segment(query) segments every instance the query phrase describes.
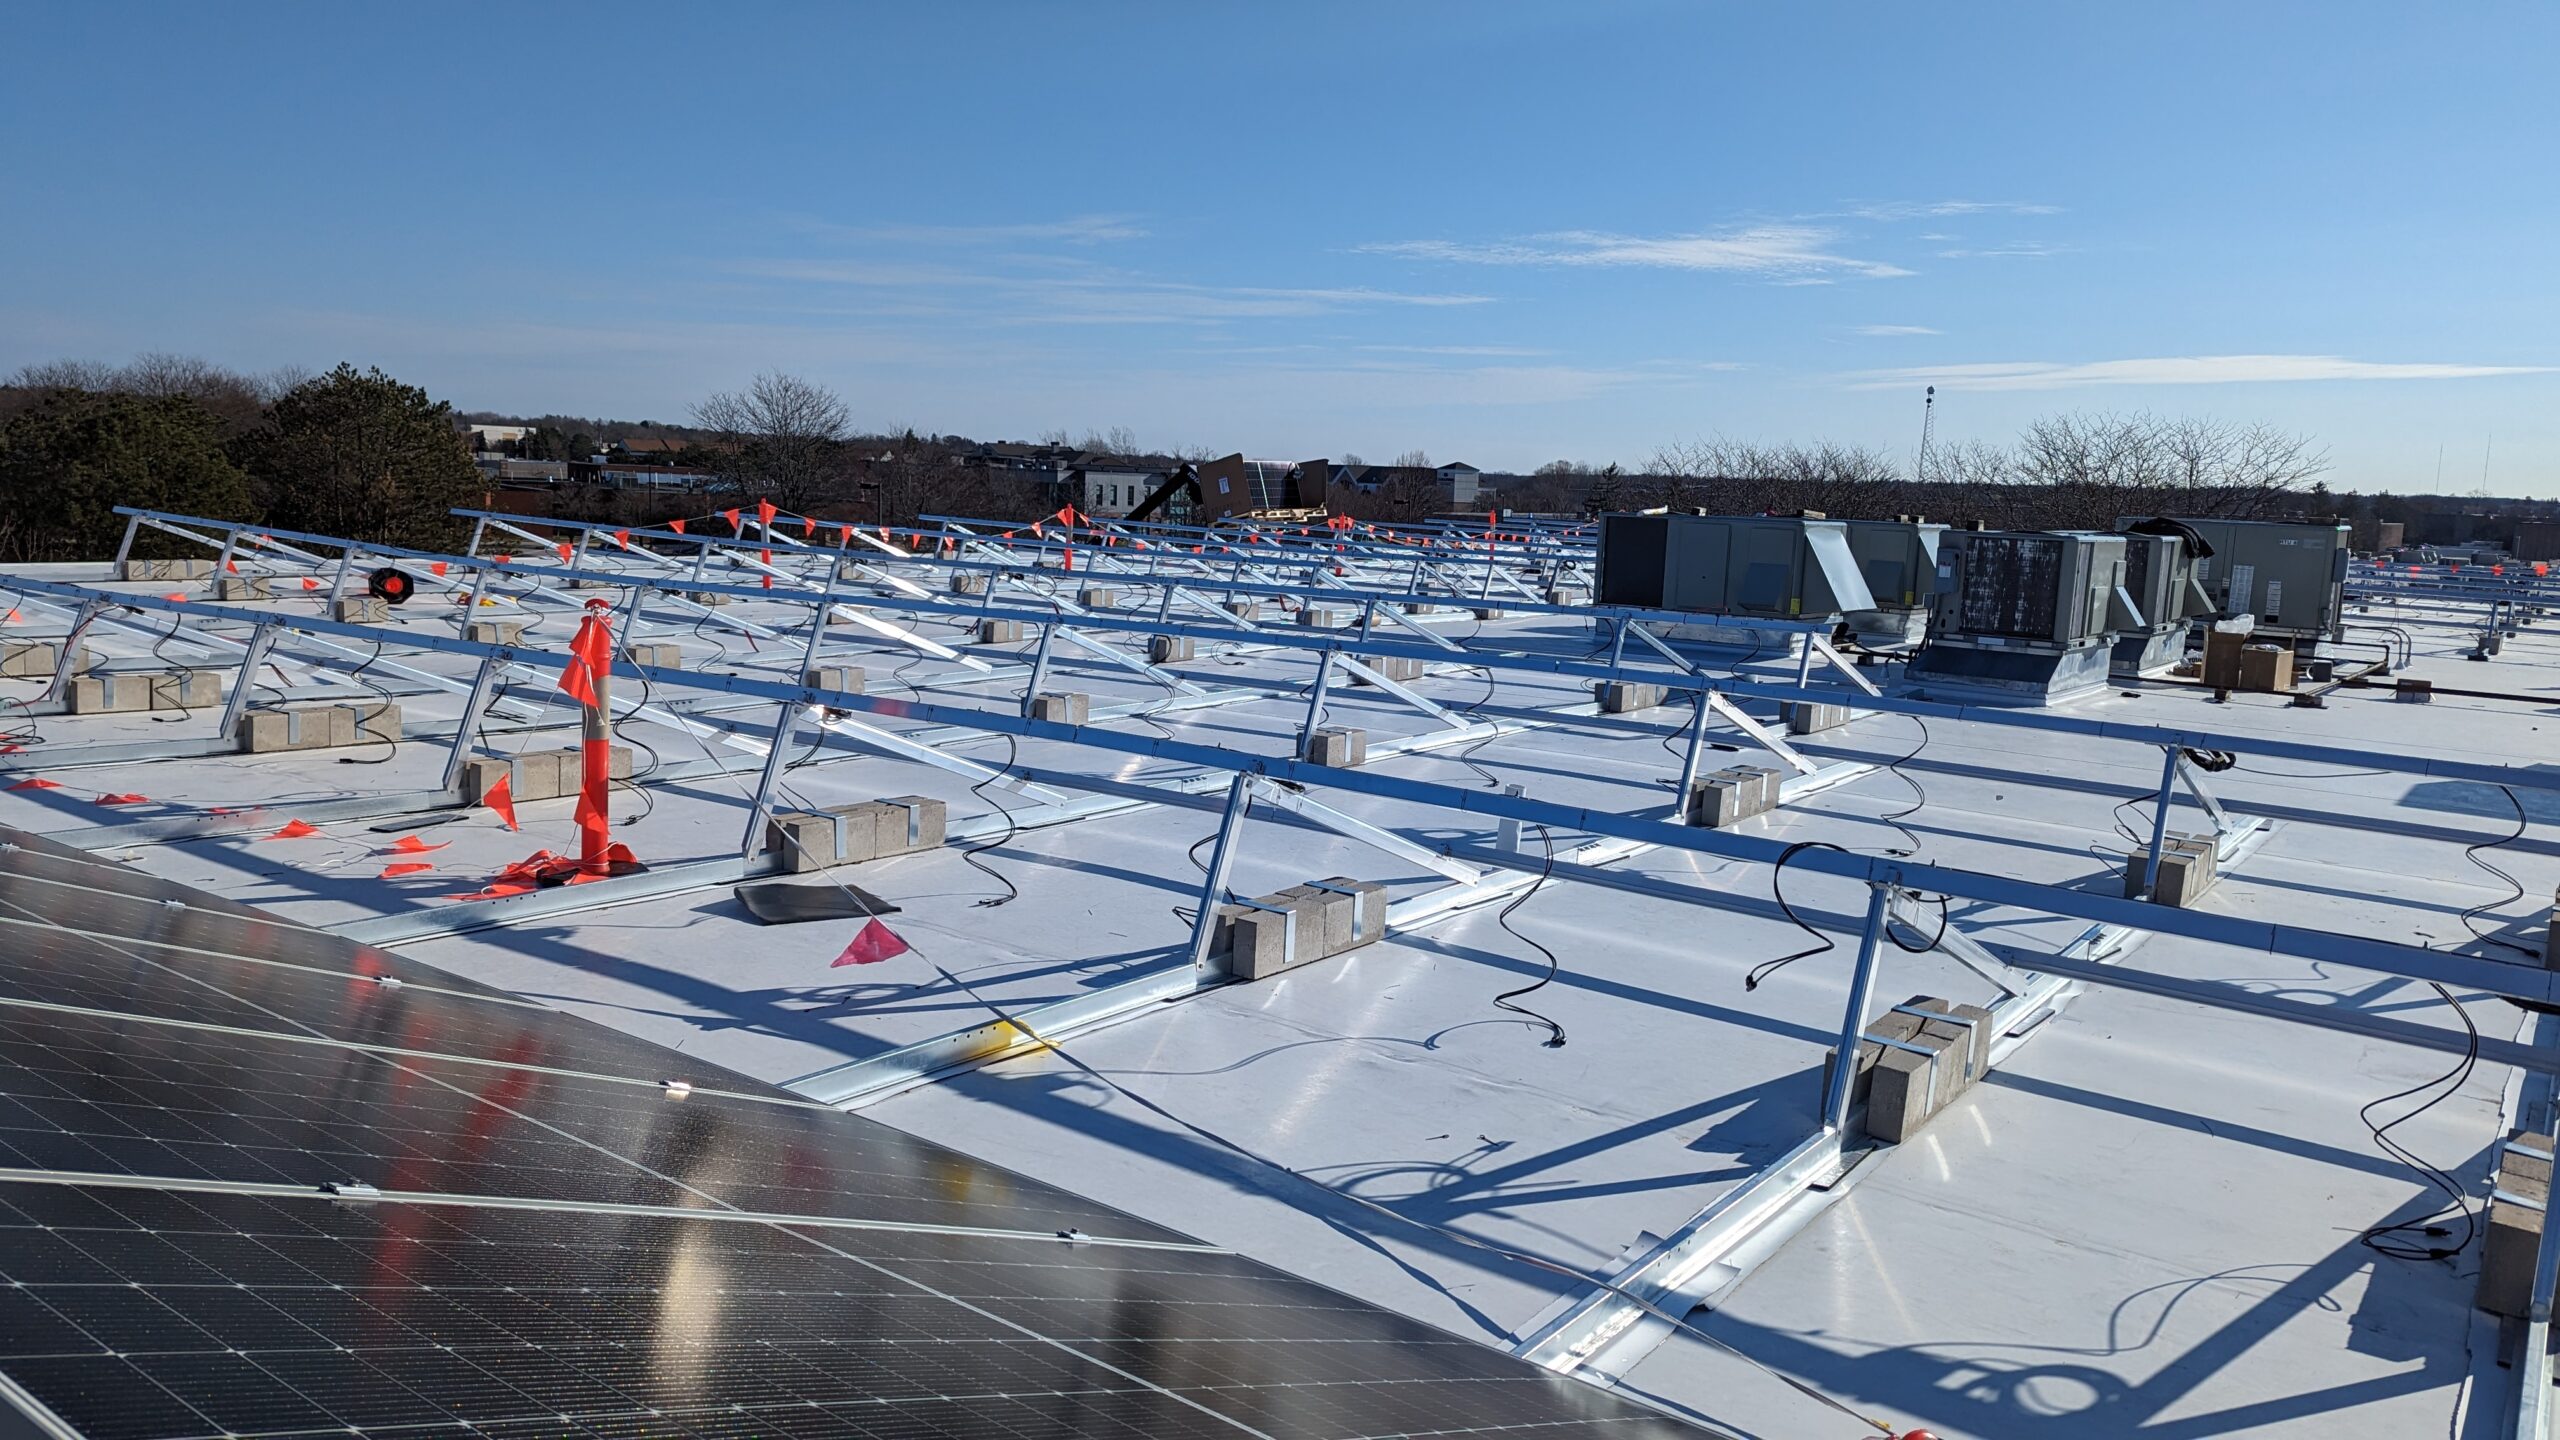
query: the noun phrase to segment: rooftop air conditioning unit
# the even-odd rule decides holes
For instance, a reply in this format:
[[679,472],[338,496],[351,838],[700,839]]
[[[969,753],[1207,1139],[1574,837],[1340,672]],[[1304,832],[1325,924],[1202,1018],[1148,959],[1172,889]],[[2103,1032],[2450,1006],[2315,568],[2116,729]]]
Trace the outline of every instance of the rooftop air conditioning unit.
[[2193,621],[2214,614],[2212,601],[2195,577],[2196,565],[2211,554],[2179,521],[2140,521],[2142,527],[2126,531],[2125,587],[2143,623],[2120,633],[2114,643],[2112,669],[2118,678],[2136,678],[2174,666],[2184,655]]
[[1872,648],[1901,648],[1919,643],[1924,636],[1940,541],[1948,527],[1909,517],[1890,520],[1845,520],[1848,545],[1874,602],[1873,609],[1850,612],[1845,619],[1861,643]]
[[2251,616],[2256,636],[2293,642],[2298,651],[2308,651],[2322,639],[2344,639],[2344,585],[2348,571],[2351,526],[2342,521],[2304,522],[2262,521],[2177,517],[2180,523],[2200,536],[2213,552],[2197,561],[2196,574],[2218,617]]
[[2106,686],[2114,634],[2143,626],[2144,620],[2125,588],[2125,537],[2091,532],[1999,532],[1958,530],[1942,536],[1926,640],[1906,671],[1932,694],[2031,704],[2057,703]]
[[1807,516],[1703,516],[1684,514],[1610,515],[1602,518],[1597,602],[1738,619],[1832,622],[1875,607],[1842,522]]

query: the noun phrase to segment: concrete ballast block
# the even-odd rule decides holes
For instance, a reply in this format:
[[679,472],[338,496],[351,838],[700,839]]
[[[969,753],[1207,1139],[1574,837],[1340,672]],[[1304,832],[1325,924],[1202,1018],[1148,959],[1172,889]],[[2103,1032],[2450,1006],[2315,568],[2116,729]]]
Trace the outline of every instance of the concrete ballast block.
[[864,694],[867,681],[867,672],[861,667],[841,665],[812,666],[803,671],[802,682],[807,687],[857,695]]
[[1659,685],[1632,682],[1602,681],[1594,685],[1595,698],[1602,713],[1628,713],[1659,707],[1667,697],[1667,689]]
[[629,664],[662,668],[682,668],[681,646],[671,642],[644,642],[624,646],[622,657]]
[[1365,730],[1348,727],[1328,727],[1314,731],[1310,738],[1306,757],[1310,762],[1336,768],[1351,768],[1364,764],[1367,756],[1367,739]]
[[341,623],[362,624],[387,624],[390,617],[390,607],[387,601],[371,596],[341,598],[332,604],[332,617]]
[[1196,641],[1190,636],[1157,635],[1149,637],[1149,661],[1158,665],[1191,661],[1196,658]]
[[1021,641],[1025,634],[1023,623],[1015,620],[989,618],[979,621],[979,644],[1015,643]]
[[470,643],[516,646],[523,642],[525,622],[510,620],[471,621],[466,624],[465,637]]
[[1781,711],[1788,733],[1798,735],[1812,734],[1846,725],[1851,717],[1851,711],[1846,706],[1805,702],[1782,702]]
[[[1401,683],[1415,681],[1422,677],[1425,664],[1421,659],[1405,657],[1365,657],[1359,657],[1359,664],[1388,680]],[[1355,672],[1351,677],[1354,685],[1366,685],[1372,682]]]
[[1082,725],[1088,723],[1090,711],[1090,697],[1082,693],[1068,692],[1050,692],[1033,697],[1031,718],[1048,723]]
[[1106,587],[1085,587],[1079,593],[1078,604],[1085,609],[1102,610],[1116,608],[1121,594],[1117,589]]
[[1308,606],[1298,611],[1297,620],[1299,625],[1311,628],[1340,628],[1345,622],[1344,612],[1324,607]]
[[225,576],[215,583],[215,597],[218,602],[229,602],[273,598],[274,592],[271,578],[259,576]]
[[119,576],[123,581],[188,581],[201,580],[212,576],[214,561],[207,559],[129,559],[123,563]]

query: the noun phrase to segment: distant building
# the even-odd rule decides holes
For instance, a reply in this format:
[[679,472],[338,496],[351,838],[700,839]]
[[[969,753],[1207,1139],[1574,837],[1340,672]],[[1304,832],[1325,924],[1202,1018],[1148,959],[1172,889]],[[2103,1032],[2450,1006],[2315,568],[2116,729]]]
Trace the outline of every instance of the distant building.
[[474,462],[484,475],[500,484],[556,484],[569,478],[568,462],[516,459],[497,452],[475,453]]
[[1453,506],[1461,508],[1472,506],[1479,497],[1482,472],[1476,467],[1461,462],[1436,466],[1435,477],[1442,490],[1442,498]]
[[1140,465],[1124,459],[1084,456],[1071,467],[1066,481],[1070,500],[1081,512],[1100,517],[1125,516],[1159,486],[1170,472]]
[[467,427],[474,451],[510,452],[532,437],[535,428],[529,426],[471,423]]

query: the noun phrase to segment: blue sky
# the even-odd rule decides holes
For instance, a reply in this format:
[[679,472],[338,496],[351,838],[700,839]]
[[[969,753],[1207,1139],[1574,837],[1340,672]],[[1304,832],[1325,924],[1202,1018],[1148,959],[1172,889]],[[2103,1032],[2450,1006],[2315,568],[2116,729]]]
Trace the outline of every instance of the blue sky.
[[2341,485],[2415,490],[2480,484],[2504,494],[2560,494],[2560,108],[2552,98],[2560,6],[2324,4],[1715,5],[1583,2],[1532,7],[1493,4],[15,7],[0,127],[0,365],[177,349],[245,368],[372,362],[467,407],[667,419],[764,368],[788,369],[837,386],[863,423],[1008,438],[1127,425],[1143,440],[1293,457],[1405,451],[1513,469],[1560,457],[1638,462],[1659,443],[1708,435],[1915,445],[1923,384],[1939,385],[1941,437],[1997,439],[2053,409],[2140,409],[2267,422],[2318,437]]

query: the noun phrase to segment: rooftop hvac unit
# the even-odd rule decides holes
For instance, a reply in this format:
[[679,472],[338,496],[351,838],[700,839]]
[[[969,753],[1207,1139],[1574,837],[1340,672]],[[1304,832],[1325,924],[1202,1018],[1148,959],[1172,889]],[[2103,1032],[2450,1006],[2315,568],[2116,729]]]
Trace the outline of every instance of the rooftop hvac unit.
[[2182,527],[2179,521],[2142,521],[2156,529],[2126,531],[2125,588],[2143,622],[2119,634],[2114,643],[2112,669],[2119,678],[2134,678],[2170,667],[2182,659],[2193,620],[2214,614],[2214,605],[2194,576],[2201,555],[2187,535],[2169,532]]
[[2142,626],[2144,620],[2125,589],[2125,537],[2087,532],[2015,532],[1951,531],[1941,538],[1926,644],[1907,667],[1910,678],[1926,682],[1929,692],[2035,704],[2058,703],[2107,684],[2113,635]]
[[2292,641],[2299,650],[2307,650],[2323,638],[2343,639],[2344,622],[2343,588],[2348,569],[2350,526],[2344,522],[2281,522],[2178,517],[2180,523],[2197,533],[2213,552],[2197,561],[2196,578],[2208,595],[2214,615],[2222,617],[2252,616],[2257,636]]
[[1745,619],[1829,622],[1875,607],[1841,522],[1807,517],[1735,517],[1665,514],[1604,516],[1601,529],[1598,603],[1673,610]]
[[1848,613],[1847,621],[1862,644],[1878,648],[1914,645],[1923,638],[1941,537],[1948,527],[1914,519],[1844,521],[1848,545],[1873,600],[1875,608]]

